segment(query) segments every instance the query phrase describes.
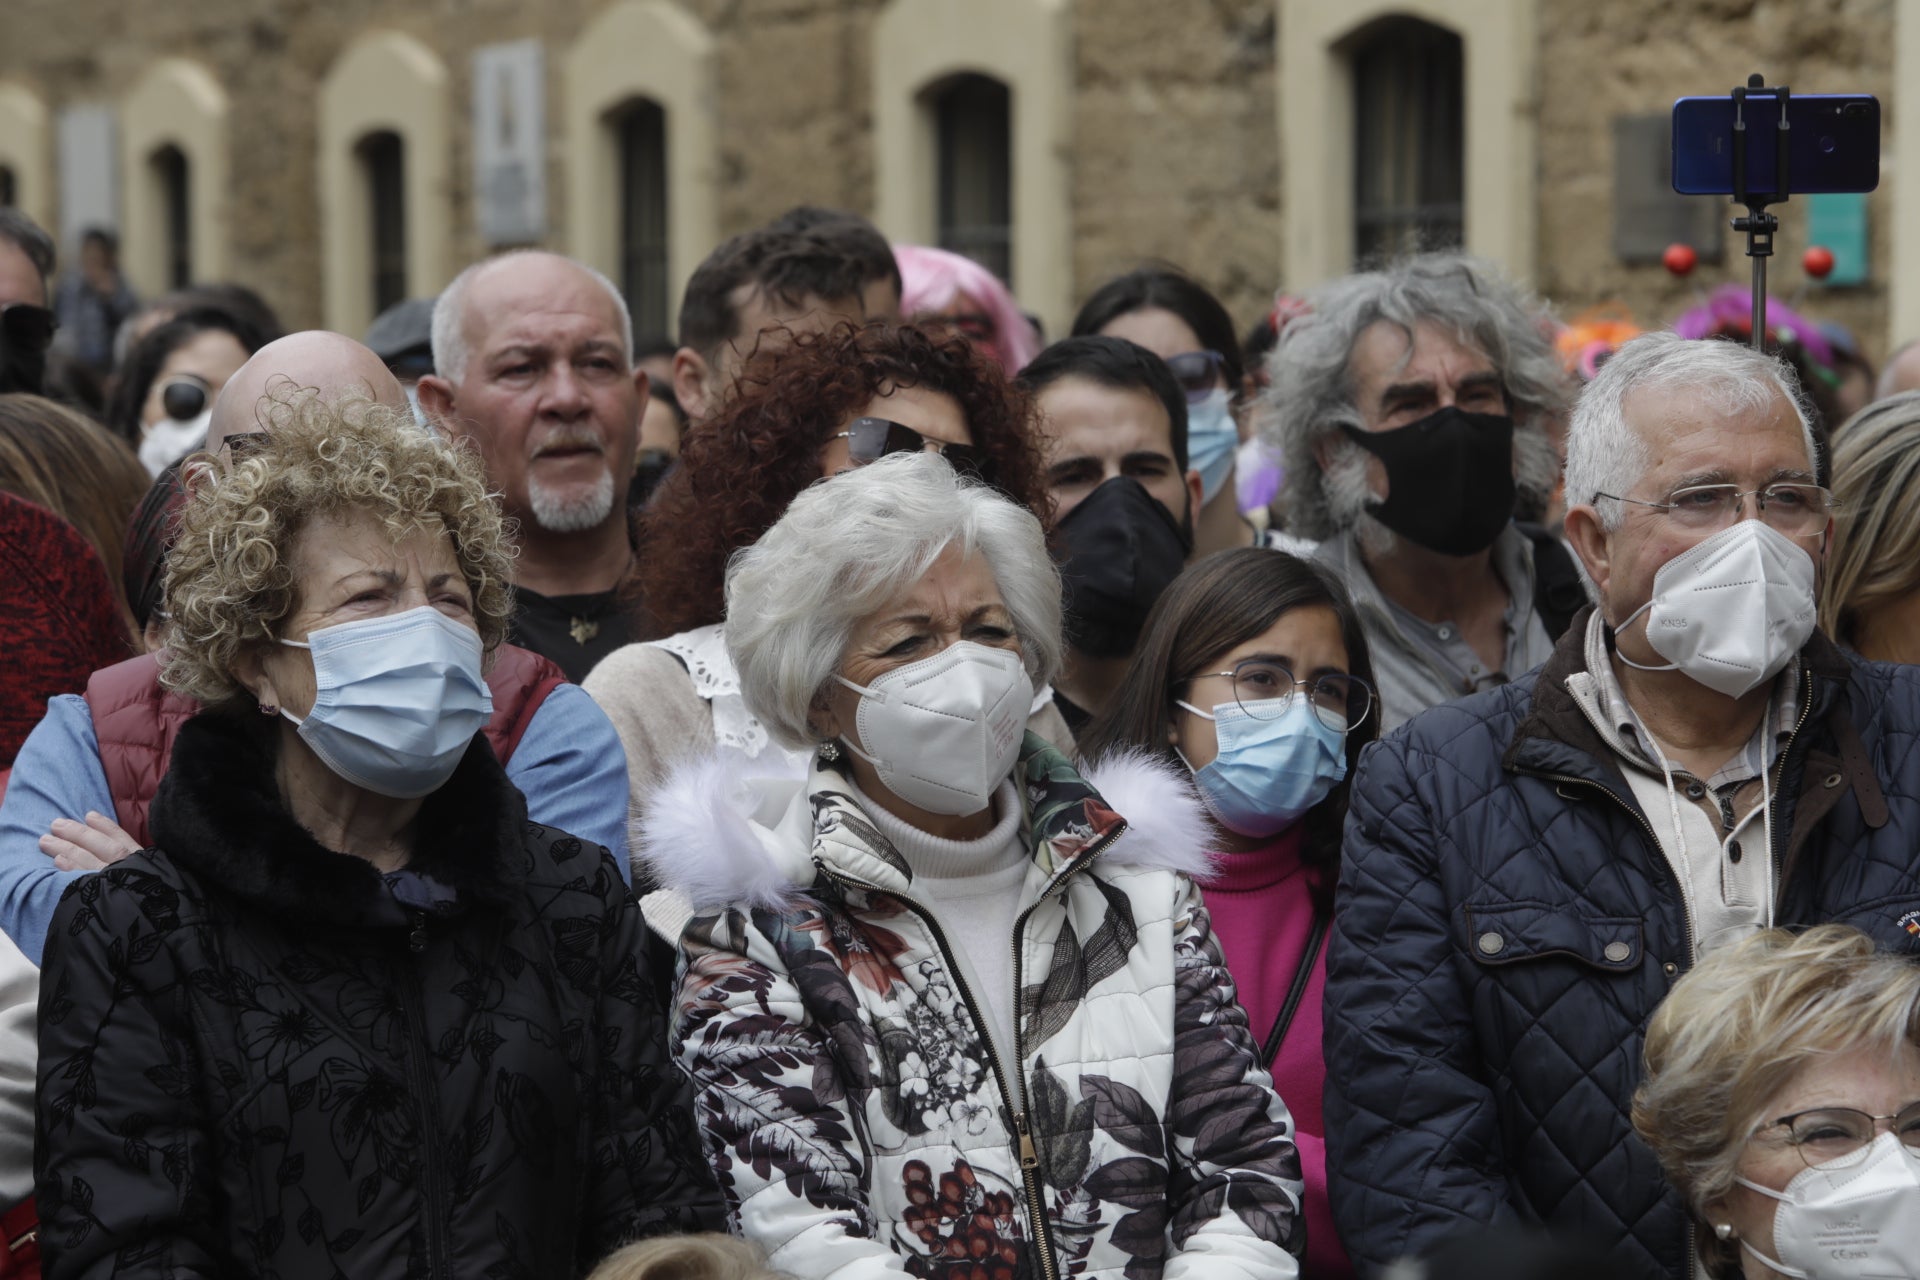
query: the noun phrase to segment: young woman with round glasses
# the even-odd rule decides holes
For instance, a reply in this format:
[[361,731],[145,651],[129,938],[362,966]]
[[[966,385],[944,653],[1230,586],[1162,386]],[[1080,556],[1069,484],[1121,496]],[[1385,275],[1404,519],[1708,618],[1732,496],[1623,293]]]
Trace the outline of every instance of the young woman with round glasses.
[[1117,698],[1080,738],[1081,759],[1094,762],[1125,753],[1144,754],[1188,774],[1215,827],[1215,872],[1201,884],[1214,929],[1275,1086],[1296,1121],[1305,1179],[1308,1244],[1302,1274],[1317,1280],[1354,1274],[1335,1233],[1326,1197],[1320,1028],[1326,940],[1347,801],[1347,778],[1377,725],[1366,645],[1357,616],[1340,586],[1312,564],[1282,552],[1245,547],[1216,554],[1188,568],[1158,599]]

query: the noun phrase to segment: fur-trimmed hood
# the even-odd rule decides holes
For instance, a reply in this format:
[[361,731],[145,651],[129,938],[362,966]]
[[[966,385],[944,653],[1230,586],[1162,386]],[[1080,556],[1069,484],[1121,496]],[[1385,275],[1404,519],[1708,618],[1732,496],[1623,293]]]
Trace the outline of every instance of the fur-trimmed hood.
[[[662,886],[697,912],[723,907],[780,909],[817,880],[816,858],[835,866],[866,851],[889,859],[898,855],[860,848],[878,837],[866,824],[822,823],[823,796],[855,803],[851,779],[834,766],[816,762],[785,764],[772,752],[751,760],[724,750],[678,767],[650,798],[644,815],[635,822],[631,843],[636,855]],[[1023,830],[1030,842],[1034,816],[1067,810],[1070,821],[1084,804],[1084,830],[1118,815],[1118,834],[1102,827],[1089,844],[1113,835],[1099,856],[1101,866],[1167,870],[1203,879],[1212,869],[1212,831],[1187,775],[1141,752],[1121,753],[1078,771],[1052,748],[1030,733],[1014,776],[1027,812]]]

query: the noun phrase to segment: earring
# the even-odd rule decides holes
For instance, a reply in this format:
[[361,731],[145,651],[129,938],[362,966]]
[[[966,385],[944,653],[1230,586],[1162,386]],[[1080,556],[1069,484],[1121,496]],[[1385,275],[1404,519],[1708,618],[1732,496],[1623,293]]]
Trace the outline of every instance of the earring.
[[841,753],[837,743],[829,739],[819,745],[816,753],[820,762],[829,764],[837,762],[840,758]]
[[1734,1238],[1735,1230],[1731,1223],[1723,1222],[1714,1226],[1714,1235],[1723,1242]]
[[261,703],[258,708],[261,713],[266,716],[278,716],[279,709],[276,705]]

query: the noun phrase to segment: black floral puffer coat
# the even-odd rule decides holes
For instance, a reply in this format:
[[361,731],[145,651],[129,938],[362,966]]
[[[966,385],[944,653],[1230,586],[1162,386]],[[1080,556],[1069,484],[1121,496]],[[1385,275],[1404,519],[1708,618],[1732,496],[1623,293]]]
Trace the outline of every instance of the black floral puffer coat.
[[152,812],[157,845],[69,888],[48,935],[39,1024],[38,1195],[48,1277],[442,1277],[547,1280],[579,1274],[624,1240],[653,1233],[723,1228],[726,1215],[691,1119],[688,1087],[667,1056],[664,1022],[644,958],[643,921],[604,849],[535,825],[482,738],[420,812],[416,855],[407,870],[383,877],[369,862],[325,850],[287,814],[273,780],[272,738],[258,726],[204,714],[183,729]]

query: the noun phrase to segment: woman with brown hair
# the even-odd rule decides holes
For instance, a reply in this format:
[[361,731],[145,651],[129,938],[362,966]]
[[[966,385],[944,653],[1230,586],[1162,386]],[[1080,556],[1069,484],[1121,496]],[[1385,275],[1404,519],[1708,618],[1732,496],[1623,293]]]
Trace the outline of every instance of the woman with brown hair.
[[22,394],[0,395],[0,488],[49,509],[75,527],[99,553],[130,636],[137,634],[122,586],[123,543],[129,520],[149,487],[150,479],[129,446],[81,414],[42,397]]
[[[729,559],[773,527],[799,492],[821,479],[898,452],[938,451],[960,472],[975,475],[1044,519],[1047,500],[1026,396],[962,338],[936,336],[911,326],[841,325],[824,333],[799,335],[790,346],[762,353],[746,368],[735,396],[715,417],[692,428],[684,438],[679,469],[660,485],[640,524],[634,584],[649,638],[604,658],[583,684],[615,723],[625,748],[634,805],[641,806],[674,764],[726,747],[750,759],[769,749],[769,735],[740,698],[738,677],[719,630],[725,615],[724,580]],[[1043,700],[1029,726],[1062,746],[1071,740],[1050,701]]]
[[1143,755],[1188,774],[1214,826],[1214,871],[1199,884],[1264,1065],[1300,1129],[1296,1136],[1304,1174],[1308,1242],[1301,1275],[1317,1280],[1354,1274],[1332,1224],[1326,1193],[1320,1028],[1325,949],[1351,772],[1378,725],[1364,633],[1345,592],[1319,567],[1284,552],[1245,547],[1215,554],[1188,568],[1157,600],[1116,698],[1081,736],[1080,757],[1096,769],[1126,755]]

